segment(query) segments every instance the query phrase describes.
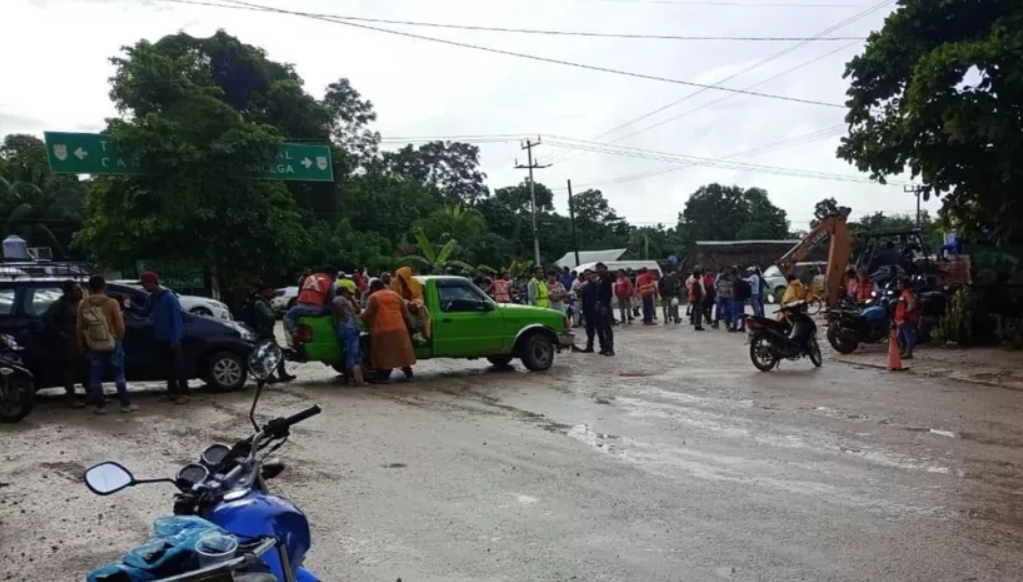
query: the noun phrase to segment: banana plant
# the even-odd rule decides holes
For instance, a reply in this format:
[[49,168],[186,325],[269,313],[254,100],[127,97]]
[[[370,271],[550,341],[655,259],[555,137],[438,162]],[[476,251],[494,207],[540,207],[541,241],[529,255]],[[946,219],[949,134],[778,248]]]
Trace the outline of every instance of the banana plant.
[[409,255],[402,257],[401,262],[416,264],[428,267],[434,273],[448,273],[464,275],[471,275],[475,271],[474,267],[462,261],[454,260],[450,258],[457,245],[457,239],[450,239],[442,246],[438,248],[430,241],[422,227],[417,227],[414,231],[414,236],[421,255]]

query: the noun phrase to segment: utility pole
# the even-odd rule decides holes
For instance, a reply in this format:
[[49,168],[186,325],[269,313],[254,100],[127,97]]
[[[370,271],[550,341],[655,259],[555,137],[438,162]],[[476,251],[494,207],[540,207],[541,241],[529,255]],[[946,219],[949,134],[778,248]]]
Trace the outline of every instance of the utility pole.
[[921,197],[925,187],[917,185],[908,185],[904,187],[904,192],[916,194],[916,225],[918,229],[921,228]]
[[574,206],[571,179],[567,180],[568,197],[573,246],[576,264],[576,268],[580,265],[580,261],[574,211]]
[[535,193],[535,184],[533,174],[533,169],[541,169],[549,167],[550,165],[541,165],[538,163],[534,163],[532,152],[533,147],[540,145],[540,137],[534,142],[527,139],[520,149],[527,150],[527,155],[528,165],[522,166],[516,162],[516,169],[528,169],[529,173],[529,184],[532,212],[532,224],[534,243],[534,266],[542,266],[541,262],[537,218],[537,207]]

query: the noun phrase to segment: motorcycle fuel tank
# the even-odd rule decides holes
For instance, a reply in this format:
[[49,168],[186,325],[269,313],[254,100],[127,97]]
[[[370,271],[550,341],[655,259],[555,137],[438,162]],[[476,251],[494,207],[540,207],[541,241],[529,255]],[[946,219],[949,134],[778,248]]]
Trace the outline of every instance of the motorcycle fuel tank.
[[[235,535],[246,537],[274,536],[281,539],[286,549],[291,568],[296,571],[296,579],[302,582],[316,582],[317,578],[306,571],[298,571],[311,545],[311,535],[307,518],[301,510],[289,501],[281,497],[266,493],[252,491],[240,498],[218,504],[204,517]],[[263,560],[279,580],[285,580],[277,551],[271,551],[263,555]]]
[[876,305],[863,309],[862,315],[868,322],[883,320],[887,318],[887,310],[884,306]]

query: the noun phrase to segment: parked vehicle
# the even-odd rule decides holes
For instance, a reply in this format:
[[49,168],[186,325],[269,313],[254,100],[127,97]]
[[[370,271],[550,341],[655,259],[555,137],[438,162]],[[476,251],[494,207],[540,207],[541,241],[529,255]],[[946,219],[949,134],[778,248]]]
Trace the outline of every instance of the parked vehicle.
[[277,312],[285,312],[295,305],[299,291],[298,286],[292,286],[281,288],[274,291],[271,300],[271,307]]
[[887,342],[890,335],[891,322],[894,312],[890,298],[891,292],[883,293],[869,304],[862,306],[846,303],[839,308],[827,311],[825,315],[828,324],[827,339],[835,350],[843,354],[851,354],[862,344],[874,344]]
[[747,327],[751,332],[749,338],[750,359],[758,369],[765,372],[772,370],[782,359],[797,360],[808,356],[815,367],[821,367],[823,363],[821,350],[816,338],[816,325],[812,317],[806,313],[806,301],[795,301],[787,304],[778,310],[786,315],[788,321],[778,321],[772,318],[747,316]]
[[[0,333],[11,334],[22,348],[23,365],[34,375],[37,389],[60,386],[63,382],[50,335],[41,317],[47,308],[61,297],[62,278],[26,278],[13,280],[0,280]],[[196,316],[183,312],[184,334],[182,349],[186,372],[190,379],[201,378],[214,390],[233,390],[243,386],[247,378],[245,360],[251,351],[255,338],[252,332],[239,323]],[[133,314],[130,310],[125,312],[126,335],[124,339],[126,377],[128,381],[156,381],[165,379],[165,358],[158,350],[150,321]],[[110,283],[107,294],[122,304],[126,298],[136,305],[144,305],[148,293],[138,288]]]
[[[233,319],[229,308],[223,303],[214,299],[202,296],[188,295],[182,295],[174,292],[177,296],[183,311],[199,316],[207,317],[215,319],[231,321]],[[144,288],[138,280],[131,279],[110,281],[110,283],[134,288],[140,291],[145,292]]]
[[0,422],[11,423],[20,421],[28,415],[34,407],[35,401],[35,382],[33,374],[23,365],[20,354],[22,348],[10,334],[0,334]]
[[[574,344],[574,337],[568,318],[560,311],[524,305],[496,303],[467,278],[450,276],[416,277],[423,284],[425,303],[432,319],[432,332],[428,344],[416,346],[416,359],[451,358],[486,359],[495,365],[506,366],[518,357],[530,371],[544,371],[552,366],[555,352]],[[297,333],[287,340],[290,349],[285,352],[288,358],[297,361],[319,361],[341,372],[343,368],[341,348],[330,316],[301,318]],[[364,330],[362,343],[366,378],[382,379],[390,376],[391,370],[372,370],[370,365],[368,335]]]
[[[282,357],[280,349],[271,342],[262,342],[254,350],[249,360],[249,370],[259,383],[248,415],[256,433],[231,445],[215,444],[205,448],[198,461],[181,467],[175,478],[136,479],[129,470],[116,462],[108,461],[89,468],[85,473],[86,486],[97,495],[109,495],[135,485],[162,482],[174,484],[178,488],[173,507],[175,517],[160,518],[154,526],[156,534],[177,527],[176,534],[189,526],[194,531],[216,536],[222,545],[216,563],[203,565],[194,539],[182,544],[181,534],[175,539],[164,538],[166,545],[160,552],[153,552],[148,544],[129,553],[129,559],[107,565],[89,574],[93,579],[120,574],[140,574],[139,578],[179,582],[192,581],[232,580],[236,582],[318,582],[319,578],[304,568],[303,563],[311,544],[311,531],[305,514],[289,500],[268,490],[267,483],[285,471],[285,465],[276,459],[266,458],[290,436],[291,427],[320,413],[320,406],[313,406],[291,416],[272,419],[261,427],[255,421],[254,412],[265,381]],[[164,559],[165,555],[174,555],[176,559]]]

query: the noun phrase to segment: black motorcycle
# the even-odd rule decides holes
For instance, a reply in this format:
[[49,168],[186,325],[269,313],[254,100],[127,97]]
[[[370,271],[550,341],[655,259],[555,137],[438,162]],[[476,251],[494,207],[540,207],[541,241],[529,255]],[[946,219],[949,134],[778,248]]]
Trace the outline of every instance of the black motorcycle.
[[851,354],[862,344],[878,344],[886,342],[889,338],[894,305],[891,299],[893,292],[888,291],[884,295],[871,299],[866,305],[844,304],[840,308],[826,310],[825,316],[828,328],[827,339],[835,350],[843,354]]
[[786,304],[777,311],[786,314],[787,321],[778,321],[770,318],[753,316],[747,317],[747,327],[750,331],[749,341],[751,362],[761,371],[768,372],[775,368],[782,359],[797,360],[808,356],[815,367],[821,367],[823,363],[822,353],[816,338],[817,327],[813,319],[807,312],[807,304],[804,300]]
[[0,422],[11,423],[18,422],[26,417],[32,410],[35,404],[35,392],[34,375],[23,365],[20,353],[22,349],[13,337],[7,334],[0,334]]

